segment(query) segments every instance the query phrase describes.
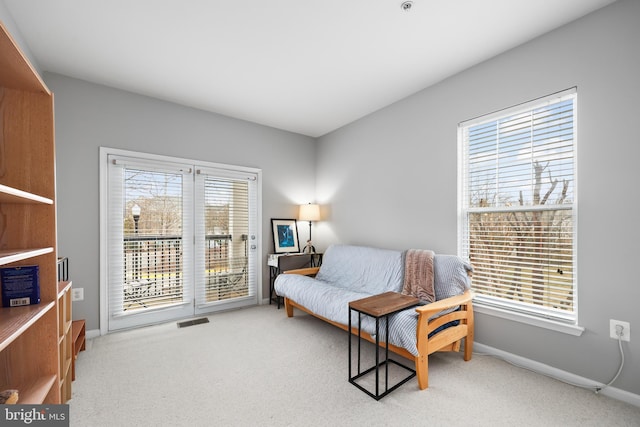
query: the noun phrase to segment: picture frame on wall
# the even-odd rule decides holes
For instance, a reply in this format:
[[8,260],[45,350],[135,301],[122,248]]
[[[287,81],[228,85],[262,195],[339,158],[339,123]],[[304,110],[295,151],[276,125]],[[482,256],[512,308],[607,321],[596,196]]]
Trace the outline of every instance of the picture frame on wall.
[[297,223],[297,219],[271,219],[272,230],[274,242],[274,251],[276,254],[289,253],[299,253],[300,249],[298,236]]

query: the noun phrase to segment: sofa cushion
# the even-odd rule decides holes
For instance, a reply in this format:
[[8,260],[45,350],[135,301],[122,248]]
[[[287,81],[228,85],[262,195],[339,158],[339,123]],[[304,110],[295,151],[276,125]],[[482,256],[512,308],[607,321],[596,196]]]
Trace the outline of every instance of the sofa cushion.
[[[332,285],[325,282],[308,277],[294,274],[281,274],[276,278],[275,287],[277,294],[289,298],[317,315],[334,322],[344,325],[348,325],[349,317],[349,303],[369,296],[371,294],[358,292]],[[389,316],[390,343],[406,349],[414,355],[418,356],[416,331],[417,323],[417,314],[414,307]],[[375,337],[375,319],[365,315],[361,315],[361,329]],[[380,319],[380,325],[381,341],[386,340],[385,327],[385,319]],[[357,311],[351,311],[352,326],[356,327],[358,323],[358,315]]]
[[318,280],[309,277],[292,274],[284,274],[277,277],[275,284],[275,289],[277,294],[288,298],[294,301],[318,315],[335,322],[346,325],[348,322],[348,306],[349,302],[370,296],[369,294],[354,291],[340,287]]
[[402,251],[366,247],[345,245],[332,245],[324,252],[322,265],[315,279],[323,282],[359,293],[374,295],[390,291],[400,292],[402,290],[404,269]]
[[434,258],[434,282],[436,301],[443,299],[462,294],[471,287],[471,280],[467,273],[473,271],[473,266],[456,255],[442,255],[436,254]]

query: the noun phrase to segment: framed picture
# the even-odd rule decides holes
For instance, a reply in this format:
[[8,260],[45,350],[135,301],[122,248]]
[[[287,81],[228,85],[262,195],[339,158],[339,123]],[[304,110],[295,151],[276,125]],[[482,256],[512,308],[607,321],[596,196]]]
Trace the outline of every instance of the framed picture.
[[294,219],[271,219],[272,229],[274,241],[274,247],[275,253],[299,253],[300,251],[297,226],[297,221]]

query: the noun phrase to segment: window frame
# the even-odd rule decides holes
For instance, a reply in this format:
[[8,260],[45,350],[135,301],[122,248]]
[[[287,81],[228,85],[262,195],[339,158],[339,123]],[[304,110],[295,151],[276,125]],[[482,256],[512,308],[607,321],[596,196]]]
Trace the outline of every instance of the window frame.
[[577,87],[568,89],[487,114],[463,121],[458,124],[458,255],[468,258],[471,244],[469,221],[469,214],[485,211],[481,208],[468,206],[469,202],[468,198],[469,176],[468,141],[465,137],[465,130],[481,124],[493,122],[568,99],[573,99],[573,138],[572,151],[573,173],[573,195],[571,204],[503,207],[498,205],[485,210],[491,212],[501,211],[506,212],[518,211],[525,212],[561,209],[570,209],[573,222],[572,238],[573,302],[573,311],[564,315],[558,311],[554,312],[543,307],[535,307],[504,298],[486,295],[480,292],[474,292],[474,307],[477,312],[578,336],[582,334],[584,328],[578,325],[577,225],[577,182],[578,178],[577,161],[577,143],[578,139],[577,124]]

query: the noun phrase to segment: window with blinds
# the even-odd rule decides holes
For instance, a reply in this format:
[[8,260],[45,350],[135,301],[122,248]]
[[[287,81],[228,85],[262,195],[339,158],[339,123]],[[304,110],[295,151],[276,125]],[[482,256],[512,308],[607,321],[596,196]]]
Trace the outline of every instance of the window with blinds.
[[502,111],[464,122],[459,125],[459,138],[461,158],[460,204],[460,239],[461,255],[470,259],[474,267],[473,284],[477,302],[531,315],[572,323],[577,321],[576,292],[575,210],[576,194],[575,166],[576,128],[576,90],[572,89]]

